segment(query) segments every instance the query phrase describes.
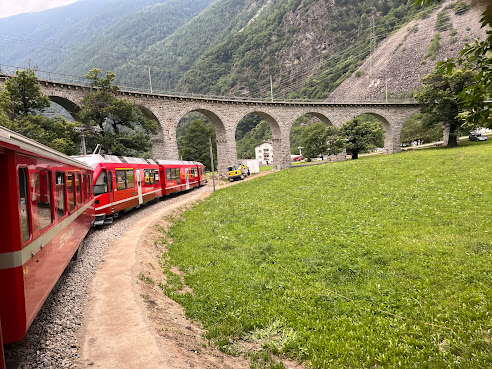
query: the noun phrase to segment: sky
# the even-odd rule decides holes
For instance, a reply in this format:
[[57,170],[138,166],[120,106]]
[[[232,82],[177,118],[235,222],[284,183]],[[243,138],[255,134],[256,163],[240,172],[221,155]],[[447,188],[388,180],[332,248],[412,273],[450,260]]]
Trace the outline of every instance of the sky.
[[78,0],[0,0],[0,18],[11,16],[17,14],[29,12],[36,12],[69,4],[74,2]]

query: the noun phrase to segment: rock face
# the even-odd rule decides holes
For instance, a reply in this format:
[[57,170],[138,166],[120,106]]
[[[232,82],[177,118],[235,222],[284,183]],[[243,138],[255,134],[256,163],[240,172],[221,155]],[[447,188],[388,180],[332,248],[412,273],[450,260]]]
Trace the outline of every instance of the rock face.
[[[351,77],[347,79],[331,94],[327,101],[385,101],[387,91],[389,97],[399,97],[409,91],[417,89],[421,84],[421,79],[432,71],[436,62],[456,56],[466,43],[471,43],[476,39],[485,39],[485,30],[480,28],[480,18],[482,10],[477,7],[472,8],[463,14],[457,15],[452,9],[446,9],[451,2],[446,2],[427,18],[412,21],[400,30],[382,42]],[[449,18],[450,24],[444,32],[436,30],[438,14],[443,10]],[[431,43],[438,47],[436,51],[432,52]]]

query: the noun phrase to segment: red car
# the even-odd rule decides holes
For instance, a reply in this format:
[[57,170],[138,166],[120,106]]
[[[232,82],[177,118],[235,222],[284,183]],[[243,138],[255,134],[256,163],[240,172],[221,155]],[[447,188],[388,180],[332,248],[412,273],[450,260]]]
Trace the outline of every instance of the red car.
[[[80,162],[0,126],[0,202],[2,206],[0,213],[0,224],[2,224],[2,238],[0,242],[0,306],[1,336],[4,343],[16,342],[22,339],[52,289],[76,251],[94,221],[94,197],[92,189],[92,169]],[[0,369],[4,359],[0,357]]]

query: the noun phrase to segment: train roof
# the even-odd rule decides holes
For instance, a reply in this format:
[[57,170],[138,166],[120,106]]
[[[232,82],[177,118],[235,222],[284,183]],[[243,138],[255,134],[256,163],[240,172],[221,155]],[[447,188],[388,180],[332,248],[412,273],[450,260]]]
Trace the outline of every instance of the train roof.
[[4,127],[0,126],[0,146],[8,147],[17,150],[33,154],[68,164],[74,165],[82,168],[92,170],[89,166],[75,158],[66,155],[15,132]]
[[93,168],[94,168],[100,163],[111,163],[115,164],[119,163],[136,164],[146,164],[157,165],[155,161],[151,159],[136,158],[132,157],[127,157],[110,155],[90,154],[92,155],[78,156],[72,156],[76,159],[82,161]]
[[203,166],[203,164],[199,162],[191,161],[169,160],[157,160],[138,158],[109,155],[91,154],[92,155],[78,156],[72,156],[76,159],[85,163],[93,168],[95,168],[98,164],[103,163],[109,163],[116,164],[120,163],[137,164],[168,165],[198,165]]
[[202,165],[203,167],[203,164],[199,162],[191,161],[170,160],[169,160],[157,160],[157,163],[160,165]]

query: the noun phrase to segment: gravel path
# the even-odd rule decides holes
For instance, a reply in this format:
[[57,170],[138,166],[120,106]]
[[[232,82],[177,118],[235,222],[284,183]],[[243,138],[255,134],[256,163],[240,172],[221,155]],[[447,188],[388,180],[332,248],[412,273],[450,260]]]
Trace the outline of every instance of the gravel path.
[[83,243],[83,251],[80,257],[75,261],[70,263],[51,293],[23,340],[5,347],[7,363],[15,364],[10,367],[15,368],[76,368],[79,361],[80,343],[77,336],[78,331],[82,324],[84,307],[88,298],[88,287],[105,252],[112,241],[118,238],[135,222],[167,206],[192,196],[197,191],[208,191],[208,187],[204,187],[145,206],[122,216],[111,225],[103,228],[90,231]]

